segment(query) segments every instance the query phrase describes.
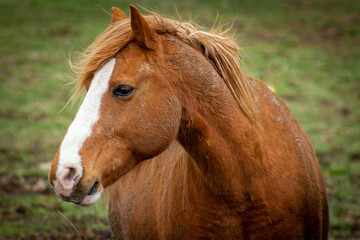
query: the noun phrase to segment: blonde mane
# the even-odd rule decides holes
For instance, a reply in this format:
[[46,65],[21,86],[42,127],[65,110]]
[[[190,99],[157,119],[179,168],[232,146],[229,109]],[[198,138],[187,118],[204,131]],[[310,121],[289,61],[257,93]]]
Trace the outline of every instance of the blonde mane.
[[[212,63],[214,67],[221,76],[237,102],[239,106],[249,119],[255,121],[254,106],[255,104],[252,97],[252,91],[247,78],[242,72],[239,65],[241,61],[240,58],[241,49],[235,42],[232,37],[226,36],[228,30],[222,32],[214,29],[209,32],[199,31],[190,23],[185,23],[162,17],[154,12],[150,15],[144,17],[151,28],[158,34],[171,34],[188,41],[193,47],[201,45],[204,50],[203,55]],[[72,67],[78,75],[75,80],[76,86],[73,94],[70,99],[70,101],[75,99],[82,91],[86,82],[92,79],[94,73],[113,57],[128,43],[133,39],[133,35],[129,18],[115,23],[110,26],[96,38],[94,42],[87,48],[85,52]]]

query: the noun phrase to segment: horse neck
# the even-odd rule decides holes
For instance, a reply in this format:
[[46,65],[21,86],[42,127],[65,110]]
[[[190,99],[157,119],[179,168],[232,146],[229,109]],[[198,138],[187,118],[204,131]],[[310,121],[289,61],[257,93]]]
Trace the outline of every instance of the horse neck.
[[[177,66],[181,66],[182,70],[182,82],[176,87],[182,90],[182,96],[183,106],[182,119],[177,139],[189,154],[193,162],[192,167],[193,172],[198,176],[197,180],[209,190],[216,194],[222,194],[228,192],[239,191],[239,188],[246,188],[247,184],[256,174],[260,174],[259,161],[261,161],[262,154],[257,125],[246,117],[237,104],[223,80],[208,61],[199,53],[189,47],[183,46],[182,58],[177,57]],[[193,66],[201,66],[197,68]]]

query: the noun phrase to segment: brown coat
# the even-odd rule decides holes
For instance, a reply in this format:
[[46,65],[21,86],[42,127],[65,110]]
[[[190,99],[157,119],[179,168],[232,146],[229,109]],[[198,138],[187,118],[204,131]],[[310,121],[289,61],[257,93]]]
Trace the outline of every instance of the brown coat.
[[[245,77],[240,70],[236,55],[240,49],[231,39],[221,34],[215,34],[198,31],[189,24],[182,24],[156,15],[143,17],[135,7],[131,7],[131,20],[117,10],[113,10],[112,24],[90,47],[82,65],[78,81],[78,93],[84,86],[88,89],[95,71],[115,55],[116,63],[109,84],[109,90],[102,96],[99,121],[93,126],[92,133],[83,144],[79,153],[83,170],[81,178],[77,180],[75,170],[71,168],[65,180],[75,182],[70,196],[62,196],[66,200],[82,204],[81,199],[106,188],[110,199],[109,217],[112,230],[119,239],[327,239],[328,227],[328,208],[325,188],[320,169],[310,142],[283,101],[260,81]],[[126,97],[114,97],[112,90],[121,84],[135,89],[133,94]],[[56,173],[59,152],[53,162],[49,177],[51,182],[56,186],[60,180]]]

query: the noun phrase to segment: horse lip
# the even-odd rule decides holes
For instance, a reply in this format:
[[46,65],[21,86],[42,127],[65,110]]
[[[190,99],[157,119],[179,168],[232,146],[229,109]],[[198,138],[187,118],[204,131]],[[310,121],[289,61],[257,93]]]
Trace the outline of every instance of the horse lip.
[[63,200],[67,202],[72,202],[71,197],[70,195],[69,197],[62,195],[64,194],[59,194],[58,196]]
[[72,202],[78,204],[82,202],[86,196],[90,195],[94,195],[98,192],[97,191],[99,185],[99,181],[95,181],[93,185],[88,193],[81,196],[75,194],[75,190],[70,196],[67,197],[61,194],[59,194],[59,197],[63,200],[67,202]]
[[76,194],[71,194],[70,197],[72,202],[76,203],[80,203],[85,197],[87,195],[80,196],[74,195]]
[[87,195],[82,196],[78,196],[73,193],[68,197],[67,197],[61,194],[59,196],[61,199],[67,202],[72,202],[77,204],[81,202],[84,198]]

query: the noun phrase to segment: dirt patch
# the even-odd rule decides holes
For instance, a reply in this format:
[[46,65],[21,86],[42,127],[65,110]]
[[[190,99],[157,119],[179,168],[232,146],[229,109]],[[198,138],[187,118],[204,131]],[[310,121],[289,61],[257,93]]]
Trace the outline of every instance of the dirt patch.
[[6,193],[7,194],[11,193],[12,194],[27,194],[32,193],[49,194],[52,192],[52,188],[48,182],[46,178],[37,176],[24,177],[20,175],[8,175],[6,176],[0,176],[0,194]]

